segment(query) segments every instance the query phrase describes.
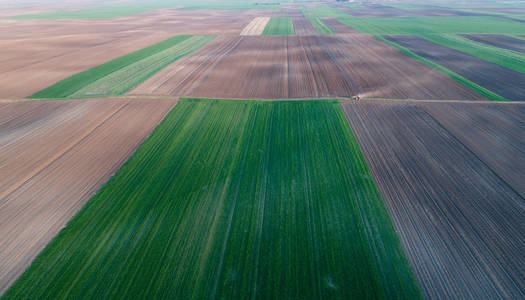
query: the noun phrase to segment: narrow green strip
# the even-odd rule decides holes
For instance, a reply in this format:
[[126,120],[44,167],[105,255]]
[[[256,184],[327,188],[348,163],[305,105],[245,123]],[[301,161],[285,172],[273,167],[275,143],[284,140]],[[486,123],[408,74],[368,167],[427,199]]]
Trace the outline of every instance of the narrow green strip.
[[422,57],[403,47],[386,39],[381,36],[376,35],[375,38],[398,49],[401,52],[407,56],[414,58],[447,75],[456,81],[468,87],[477,92],[488,99],[496,101],[508,101],[505,98],[475,83],[452,71],[440,65]]
[[419,36],[434,43],[435,43],[478,57],[482,59],[502,66],[516,71],[525,74],[525,54],[474,41],[454,34],[425,34]]
[[420,292],[397,235],[367,165],[339,104],[332,101],[294,101],[280,102],[252,101],[186,100],[182,99],[128,161],[51,242],[7,292],[3,299],[253,299],[421,299]]
[[281,17],[272,17],[268,23],[267,24],[262,34],[263,35],[277,35],[281,36],[286,35],[294,35],[294,31],[293,22],[291,18]]
[[134,88],[154,74],[180,58],[202,47],[214,38],[213,36],[194,36],[177,44],[172,47],[157,53],[125,67],[114,72],[88,85],[71,95],[71,97],[85,97],[118,95],[122,95]]
[[319,34],[333,34],[334,32],[331,28],[322,22],[319,17],[309,17],[308,19],[310,22],[316,29]]
[[56,83],[49,87],[32,95],[28,98],[64,98],[69,96],[86,86],[116,71],[154,54],[155,54],[171,47],[191,37],[191,35],[178,35],[156,44],[125,55],[83,72],[74,75]]

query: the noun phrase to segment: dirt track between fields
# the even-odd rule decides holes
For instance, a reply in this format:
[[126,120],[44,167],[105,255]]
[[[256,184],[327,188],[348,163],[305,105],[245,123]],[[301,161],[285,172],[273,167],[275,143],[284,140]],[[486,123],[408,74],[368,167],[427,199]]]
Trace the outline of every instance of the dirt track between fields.
[[170,100],[146,100],[102,99],[69,101],[1,103],[0,118],[0,173],[10,175],[0,177],[0,295],[26,269],[34,258],[89,199],[120,167],[176,103]]

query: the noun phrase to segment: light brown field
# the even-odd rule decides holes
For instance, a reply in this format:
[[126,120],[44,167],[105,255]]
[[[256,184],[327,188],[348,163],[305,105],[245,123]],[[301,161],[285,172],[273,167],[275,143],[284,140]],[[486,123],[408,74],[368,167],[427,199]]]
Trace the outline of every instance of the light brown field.
[[251,35],[261,35],[268,22],[270,19],[270,17],[256,17],[241,31],[240,35],[244,36]]
[[38,102],[0,103],[0,173],[10,176],[0,176],[0,295],[22,273],[36,256],[70,219],[90,198],[120,167],[150,133],[174,105],[174,101],[149,99],[139,100],[101,99],[103,100],[76,100],[64,102]]
[[204,47],[170,65],[133,90],[131,94],[143,94],[253,99],[311,98],[360,95],[364,97],[426,99],[483,99],[479,95],[443,74],[414,59],[405,56],[396,49],[378,41],[371,36],[358,34],[341,35],[272,37],[268,36],[248,37],[219,37]]

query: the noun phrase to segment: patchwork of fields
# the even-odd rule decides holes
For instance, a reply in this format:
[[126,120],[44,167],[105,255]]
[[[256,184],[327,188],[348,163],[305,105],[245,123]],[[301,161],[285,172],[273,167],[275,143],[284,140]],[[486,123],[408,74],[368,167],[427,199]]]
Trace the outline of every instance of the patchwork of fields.
[[35,257],[89,199],[120,167],[174,105],[173,101],[148,99],[144,101],[138,100],[128,101],[103,99],[105,100],[82,100],[67,102],[52,101],[44,102],[0,103],[0,173],[10,176],[0,176],[0,293],[4,292],[9,286],[29,265]]
[[322,35],[324,36],[264,37],[219,37],[206,46],[164,69],[132,91],[131,94],[141,95],[146,94],[181,96],[263,99],[307,98],[362,95],[364,97],[426,99],[483,99],[482,96],[418,61],[408,58],[394,48],[378,41],[371,36],[357,35]]
[[167,1],[143,2],[128,1],[24,2],[0,3],[0,296],[4,299],[160,299],[253,299],[258,298],[323,299],[525,299],[525,65],[525,5],[518,2],[417,3],[413,2],[311,2]]
[[377,190],[338,103],[330,101],[280,102],[181,100],[145,143],[39,256],[30,268],[5,295],[5,299],[16,298],[98,297],[117,294],[119,298],[134,297],[191,298],[216,297],[223,298],[264,297],[418,298],[419,291]]

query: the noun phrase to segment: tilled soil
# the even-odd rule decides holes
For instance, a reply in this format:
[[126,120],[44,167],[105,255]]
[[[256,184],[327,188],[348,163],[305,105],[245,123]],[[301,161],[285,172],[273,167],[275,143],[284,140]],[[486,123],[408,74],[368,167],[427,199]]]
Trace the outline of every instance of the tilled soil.
[[525,40],[514,38],[506,35],[498,34],[460,34],[464,37],[474,41],[494,46],[523,53],[525,53]]
[[341,23],[337,20],[334,18],[321,18],[321,21],[326,25],[332,29],[335,33],[358,33],[358,31],[349,26],[346,25]]
[[314,35],[318,34],[317,31],[310,21],[304,17],[296,17],[292,19],[295,33],[295,35]]
[[131,94],[147,94],[231,98],[252,98],[273,99],[331,97],[338,96],[347,97],[359,94],[363,97],[426,99],[483,99],[479,95],[443,74],[414,59],[405,56],[396,49],[378,41],[371,36],[358,34],[343,35],[272,37],[220,37],[197,51],[181,59],[155,75],[132,91]]
[[150,133],[174,105],[174,101],[160,100],[76,100],[65,102],[37,102],[3,103],[0,112],[0,173],[10,176],[0,176],[0,294],[2,294],[29,265],[36,256],[90,198],[120,167]]
[[391,36],[383,36],[387,39],[404,47],[420,56],[430,60],[441,65],[479,85],[488,89],[510,100],[525,100],[525,74],[515,71],[454,49],[449,48],[412,35],[395,35]]
[[[524,143],[515,141],[525,138],[523,127],[523,108],[503,108],[494,105],[475,108],[480,104],[450,104],[434,103],[427,107],[428,103],[386,102],[359,101],[342,104],[344,111],[357,139],[393,221],[406,253],[426,298],[516,299],[525,297],[523,250],[525,246],[525,228],[522,223],[525,212],[525,200],[506,181],[509,177],[516,176],[523,178],[523,170],[504,175],[509,165],[505,165],[504,160],[523,151],[511,147],[519,147]],[[505,133],[495,141],[496,145],[483,148],[495,132],[501,132],[507,128],[513,133]],[[516,166],[522,165],[524,157],[521,153]],[[498,128],[501,121],[505,124],[503,128]],[[499,154],[502,158],[489,158]],[[511,115],[506,117],[507,109]]]

